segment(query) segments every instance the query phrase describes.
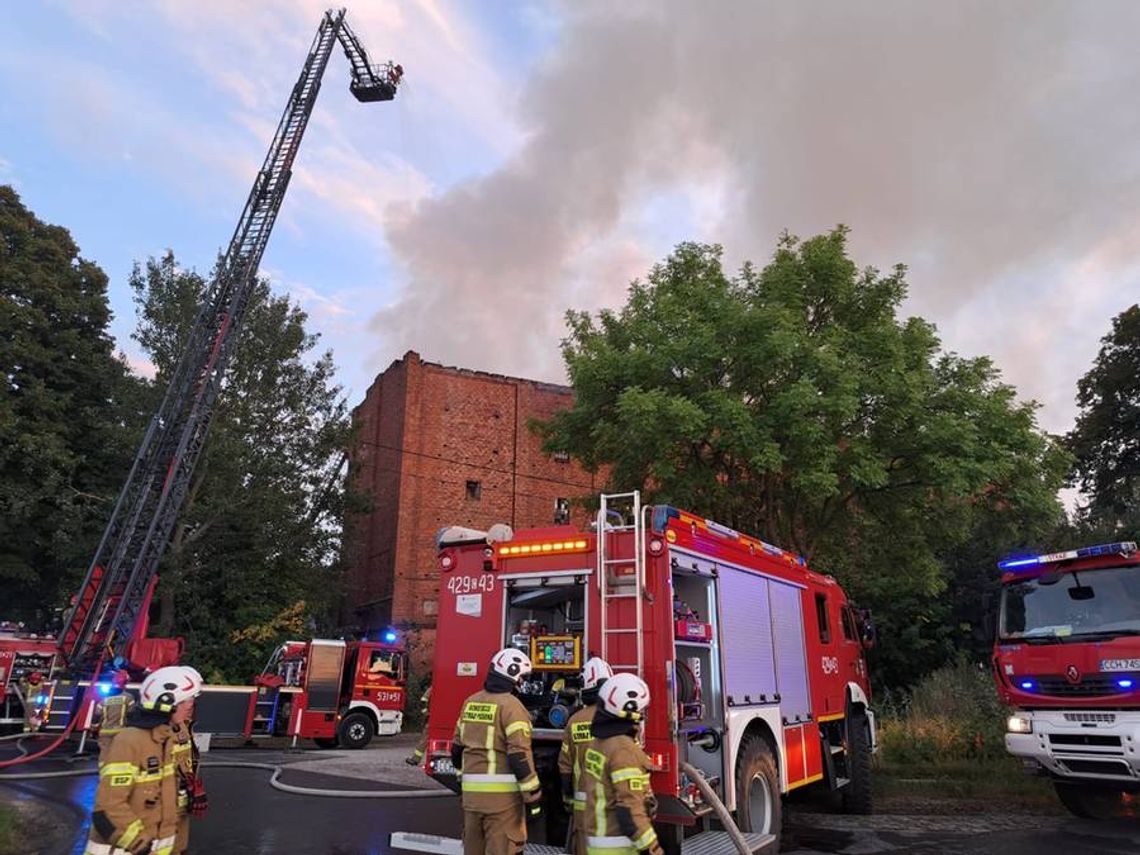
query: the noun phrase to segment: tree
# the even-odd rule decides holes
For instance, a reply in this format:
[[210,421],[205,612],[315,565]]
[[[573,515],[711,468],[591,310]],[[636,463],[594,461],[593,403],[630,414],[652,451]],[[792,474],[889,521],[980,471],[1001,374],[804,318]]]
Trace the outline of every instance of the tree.
[[934,326],[918,318],[900,320],[896,313],[907,291],[903,266],[884,275],[872,268],[859,270],[846,254],[846,228],[802,242],[783,235],[771,262],[760,271],[747,263],[734,278],[723,273],[720,247],[687,243],[631,287],[626,305],[619,312],[570,312],[563,354],[576,397],[574,407],[539,425],[547,450],[573,453],[590,469],[609,466],[615,489],[643,488],[650,500],[675,503],[804,555],[819,569],[836,575],[861,602],[874,607],[883,626],[881,665],[888,680],[906,681],[941,662],[957,641],[942,594],[949,584],[947,562],[987,520],[1002,514],[1011,521],[1042,517],[1051,523],[1059,514],[1056,492],[1063,480],[1065,456],[1036,428],[1033,403],[1020,403],[989,360],[942,353]]
[[[313,354],[319,338],[305,330],[306,316],[285,297],[272,294],[267,279],[256,284],[206,443],[160,571],[157,634],[185,634],[195,664],[220,677],[247,679],[283,637],[311,633],[324,616],[337,593],[338,520],[343,494],[340,471],[349,428],[346,406],[335,383],[331,353]],[[131,277],[139,318],[135,338],[157,366],[159,388],[165,387],[208,284],[195,272],[179,268],[172,253],[136,267]]]
[[1067,442],[1076,459],[1073,480],[1088,498],[1084,521],[1089,527],[1136,534],[1140,523],[1140,305],[1134,304],[1112,320],[1112,329],[1101,341],[1101,348],[1092,367],[1079,381],[1077,399],[1080,410],[1074,430],[1067,436]]
[[107,298],[107,278],[101,269],[81,256],[67,229],[44,223],[26,208],[11,186],[0,186],[0,367],[5,381],[0,402],[0,577],[6,618],[27,620],[42,626],[76,589],[92,557],[144,424],[142,386],[115,352],[107,327],[112,317]]

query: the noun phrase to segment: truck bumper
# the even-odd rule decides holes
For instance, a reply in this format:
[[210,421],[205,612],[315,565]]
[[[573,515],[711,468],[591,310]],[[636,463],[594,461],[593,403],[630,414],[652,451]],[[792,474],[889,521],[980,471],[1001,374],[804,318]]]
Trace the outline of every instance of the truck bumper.
[[1027,761],[1035,761],[1041,769],[1055,777],[1071,780],[1109,781],[1140,788],[1140,711],[1018,710],[1011,715],[1031,722],[1032,731],[1028,733],[1007,733],[1005,739],[1007,751]]

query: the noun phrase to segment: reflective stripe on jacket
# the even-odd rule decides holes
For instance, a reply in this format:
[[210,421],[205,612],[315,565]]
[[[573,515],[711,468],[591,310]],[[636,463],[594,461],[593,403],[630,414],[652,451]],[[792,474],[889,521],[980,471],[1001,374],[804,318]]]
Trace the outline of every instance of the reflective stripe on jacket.
[[469,697],[462,707],[454,736],[455,743],[464,747],[461,764],[457,772],[460,777],[464,809],[479,812],[498,812],[516,802],[522,794],[538,791],[540,784],[536,773],[531,747],[531,718],[520,700],[510,693],[494,693],[482,690]]
[[591,724],[595,711],[595,705],[588,705],[574,713],[567,722],[558,761],[560,776],[570,775],[573,786],[573,807],[575,811],[585,811],[585,794],[582,788],[580,770],[585,753],[592,741]]
[[173,752],[174,736],[170,726],[165,724],[148,729],[128,726],[115,736],[101,760],[88,849],[109,845],[113,848],[129,848],[140,836],[160,841],[169,837],[172,841],[177,827],[175,765]]
[[654,797],[650,785],[647,758],[635,740],[626,734],[602,739],[594,739],[584,753],[581,773],[582,781],[580,789],[584,791],[586,799],[587,852],[602,855],[632,855],[645,852],[660,853],[660,846],[651,821],[649,807]]

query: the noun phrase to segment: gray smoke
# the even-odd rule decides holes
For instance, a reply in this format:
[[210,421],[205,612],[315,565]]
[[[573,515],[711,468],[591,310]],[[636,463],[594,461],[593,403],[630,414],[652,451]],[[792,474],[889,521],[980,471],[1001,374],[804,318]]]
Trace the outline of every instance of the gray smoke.
[[886,266],[901,261],[911,265],[911,310],[939,323],[949,349],[993,353],[1012,381],[1053,408],[1057,428],[1070,418],[1074,380],[1087,368],[1110,317],[1138,297],[1140,134],[1140,3],[980,2],[677,2],[568,4],[561,41],[526,87],[519,110],[529,139],[501,168],[406,210],[390,212],[389,239],[407,277],[403,297],[372,320],[388,356],[412,347],[429,359],[546,379],[559,379],[563,310],[621,304],[628,281],[669,247],[649,247],[633,225],[665,193],[661,217],[678,214],[671,189],[716,188],[715,204],[703,206],[687,237],[723,241],[731,263],[766,260],[781,229],[808,236],[842,222],[852,226],[856,261]]

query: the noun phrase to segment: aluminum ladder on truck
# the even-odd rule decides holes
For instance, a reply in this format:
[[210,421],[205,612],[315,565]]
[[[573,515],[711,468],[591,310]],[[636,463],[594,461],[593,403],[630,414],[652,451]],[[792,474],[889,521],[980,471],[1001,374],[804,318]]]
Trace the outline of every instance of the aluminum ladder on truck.
[[[644,524],[639,490],[631,493],[601,494],[596,526],[596,553],[601,605],[599,618],[601,654],[615,672],[631,672],[639,676],[644,676],[644,626],[643,601],[646,569],[645,554]],[[633,524],[627,524],[623,515],[621,525],[609,525],[609,515],[619,513],[612,509],[615,502],[632,507]],[[630,644],[620,644],[624,637],[634,635],[635,660],[629,662]],[[626,599],[632,602],[632,608],[624,607]],[[633,538],[625,537],[630,532]]]

